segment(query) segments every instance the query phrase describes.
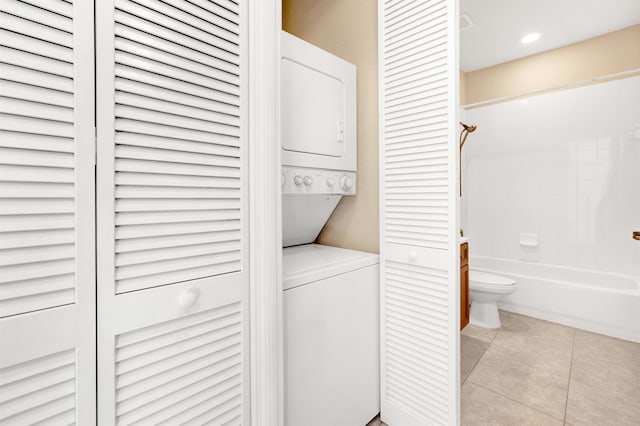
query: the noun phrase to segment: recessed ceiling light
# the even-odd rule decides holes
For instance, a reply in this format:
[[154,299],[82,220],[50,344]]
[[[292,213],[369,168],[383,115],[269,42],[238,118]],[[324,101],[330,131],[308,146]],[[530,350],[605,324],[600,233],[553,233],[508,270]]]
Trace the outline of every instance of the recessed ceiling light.
[[532,43],[540,38],[540,34],[538,33],[530,33],[521,38],[521,43],[526,44]]

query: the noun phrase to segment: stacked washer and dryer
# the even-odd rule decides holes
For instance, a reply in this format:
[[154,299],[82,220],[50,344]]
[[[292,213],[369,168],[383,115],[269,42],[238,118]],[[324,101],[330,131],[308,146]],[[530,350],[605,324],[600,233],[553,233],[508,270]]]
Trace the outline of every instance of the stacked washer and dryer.
[[283,248],[285,407],[285,425],[290,426],[363,426],[379,413],[379,257],[374,254],[321,245],[314,242],[342,197],[356,195],[356,66],[288,34],[283,32],[281,69],[282,75],[282,138]]

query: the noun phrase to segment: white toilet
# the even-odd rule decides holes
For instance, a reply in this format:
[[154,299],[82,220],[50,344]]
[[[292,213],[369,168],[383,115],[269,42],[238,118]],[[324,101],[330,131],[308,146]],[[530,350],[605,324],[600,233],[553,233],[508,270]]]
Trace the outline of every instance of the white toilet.
[[510,278],[471,269],[469,272],[469,287],[471,303],[470,316],[470,323],[477,326],[485,328],[499,328],[501,324],[497,305],[497,301],[510,294],[516,289],[516,282]]

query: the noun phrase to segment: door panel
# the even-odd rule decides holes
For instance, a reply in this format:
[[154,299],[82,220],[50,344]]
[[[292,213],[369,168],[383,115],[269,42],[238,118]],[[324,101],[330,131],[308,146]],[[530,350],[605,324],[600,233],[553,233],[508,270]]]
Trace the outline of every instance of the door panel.
[[102,1],[97,10],[98,36],[98,171],[99,329],[98,334],[99,368],[99,420],[107,424],[249,423],[248,313],[247,145],[245,117],[246,93],[246,2],[166,0],[130,1]]
[[450,425],[459,422],[458,344],[459,340],[459,263],[457,241],[457,200],[456,186],[457,144],[455,136],[457,93],[457,2],[438,0],[415,2],[379,1],[380,115],[381,259],[381,404],[382,420],[391,425]]
[[0,4],[0,347],[0,424],[33,424],[39,422],[92,424],[95,420],[95,344],[94,149],[93,22],[84,18],[93,14],[93,1],[79,0],[74,2],[27,0],[23,2],[8,0]]

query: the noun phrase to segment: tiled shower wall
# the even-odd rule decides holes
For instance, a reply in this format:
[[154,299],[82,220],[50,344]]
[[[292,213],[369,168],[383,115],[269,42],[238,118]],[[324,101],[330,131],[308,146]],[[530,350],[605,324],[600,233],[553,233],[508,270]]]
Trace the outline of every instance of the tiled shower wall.
[[[467,110],[462,114],[467,123],[476,124],[479,128],[467,139],[463,154],[463,172],[462,223],[466,235],[471,238],[470,248],[472,256],[488,256],[599,270],[640,276],[640,242],[631,239],[632,231],[640,231],[640,76],[628,78]],[[534,247],[520,245],[520,234],[534,234],[538,236],[538,245]]]

